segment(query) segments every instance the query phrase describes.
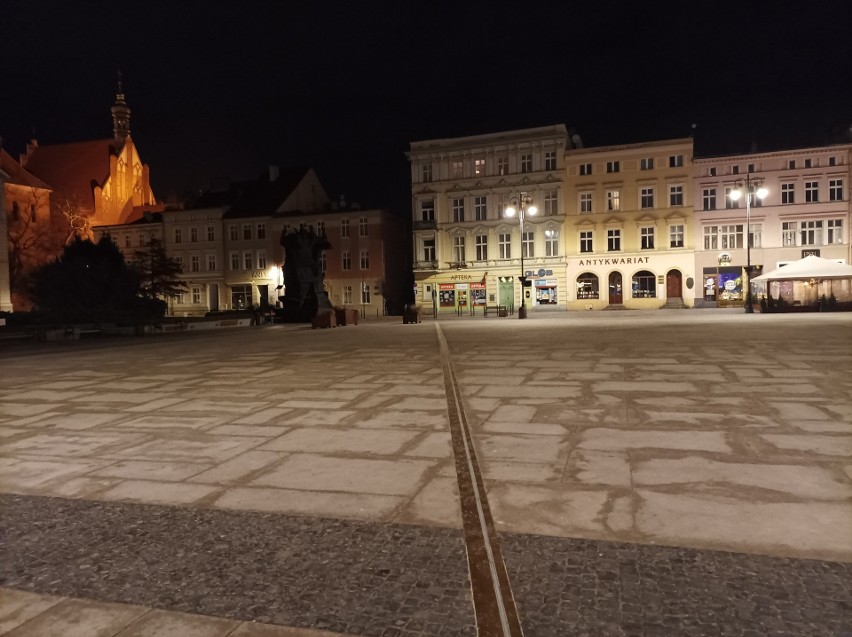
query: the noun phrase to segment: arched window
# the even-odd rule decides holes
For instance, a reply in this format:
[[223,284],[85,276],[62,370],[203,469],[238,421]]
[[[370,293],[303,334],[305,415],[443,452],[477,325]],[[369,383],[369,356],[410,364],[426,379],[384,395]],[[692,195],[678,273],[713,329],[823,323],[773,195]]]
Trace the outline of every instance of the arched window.
[[578,276],[577,281],[577,299],[599,299],[599,279],[594,273],[586,272]]
[[633,298],[656,298],[656,276],[648,270],[642,270],[634,274],[632,280],[632,294]]

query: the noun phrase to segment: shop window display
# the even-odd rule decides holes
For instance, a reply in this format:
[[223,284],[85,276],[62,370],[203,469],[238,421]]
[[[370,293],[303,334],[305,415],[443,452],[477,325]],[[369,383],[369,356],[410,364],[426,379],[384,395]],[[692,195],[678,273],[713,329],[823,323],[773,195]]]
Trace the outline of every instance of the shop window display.
[[636,273],[632,279],[632,294],[633,298],[656,298],[656,276],[648,271],[644,270]]

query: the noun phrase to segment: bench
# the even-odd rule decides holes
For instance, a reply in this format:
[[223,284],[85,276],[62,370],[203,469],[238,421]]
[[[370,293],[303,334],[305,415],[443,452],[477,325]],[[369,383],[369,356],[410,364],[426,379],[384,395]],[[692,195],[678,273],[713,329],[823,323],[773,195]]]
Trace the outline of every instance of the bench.
[[483,314],[486,318],[489,312],[493,312],[499,317],[503,317],[508,316],[508,310],[506,306],[502,305],[485,305],[484,308]]

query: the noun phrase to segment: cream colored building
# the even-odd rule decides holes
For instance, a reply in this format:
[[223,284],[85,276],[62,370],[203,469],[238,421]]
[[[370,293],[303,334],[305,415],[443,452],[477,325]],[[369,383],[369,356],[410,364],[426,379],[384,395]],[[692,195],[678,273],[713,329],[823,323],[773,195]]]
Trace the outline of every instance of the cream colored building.
[[[701,284],[696,290],[696,304],[711,307],[719,305],[743,305],[743,273],[750,260],[755,276],[811,254],[845,263],[852,262],[850,242],[850,166],[852,162],[852,145],[845,144],[760,153],[701,158],[694,162],[695,185],[694,200],[697,233],[696,268]],[[730,196],[732,189],[744,187],[747,178],[754,192],[758,185],[767,189],[767,195],[762,201],[753,195],[748,210],[744,199],[735,202]],[[747,251],[745,228],[748,224],[751,241]],[[782,284],[790,289],[781,293],[792,295],[793,281]],[[798,293],[797,299],[808,296]]]
[[693,139],[684,138],[644,143],[568,150],[565,154],[567,177],[565,213],[567,304],[569,309],[597,309],[612,308],[649,309],[692,306],[697,286],[694,255],[696,236],[693,220],[692,178]]
[[[562,236],[564,216],[564,152],[571,144],[565,124],[544,127],[457,138],[411,142],[408,156],[411,166],[415,300],[428,314],[435,306],[439,313],[472,313],[487,306],[504,306],[513,310],[521,305],[521,251],[525,252],[522,267],[533,285],[526,288],[528,311],[566,305],[565,255]],[[526,217],[522,239],[518,218],[506,218],[505,210],[511,199],[523,193],[531,195],[539,214]]]

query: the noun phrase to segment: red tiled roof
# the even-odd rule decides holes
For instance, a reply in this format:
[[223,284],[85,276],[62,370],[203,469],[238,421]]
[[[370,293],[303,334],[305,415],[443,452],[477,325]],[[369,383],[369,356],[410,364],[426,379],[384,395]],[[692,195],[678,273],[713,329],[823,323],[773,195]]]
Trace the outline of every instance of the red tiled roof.
[[98,185],[103,185],[109,175],[111,155],[115,154],[114,139],[102,139],[89,141],[36,147],[31,153],[25,164],[27,170],[52,186],[54,192],[70,199],[75,199],[88,205],[94,205],[93,193],[93,182]]
[[12,184],[50,190],[51,187],[39,179],[24,168],[5,151],[0,148],[0,170],[9,175]]

